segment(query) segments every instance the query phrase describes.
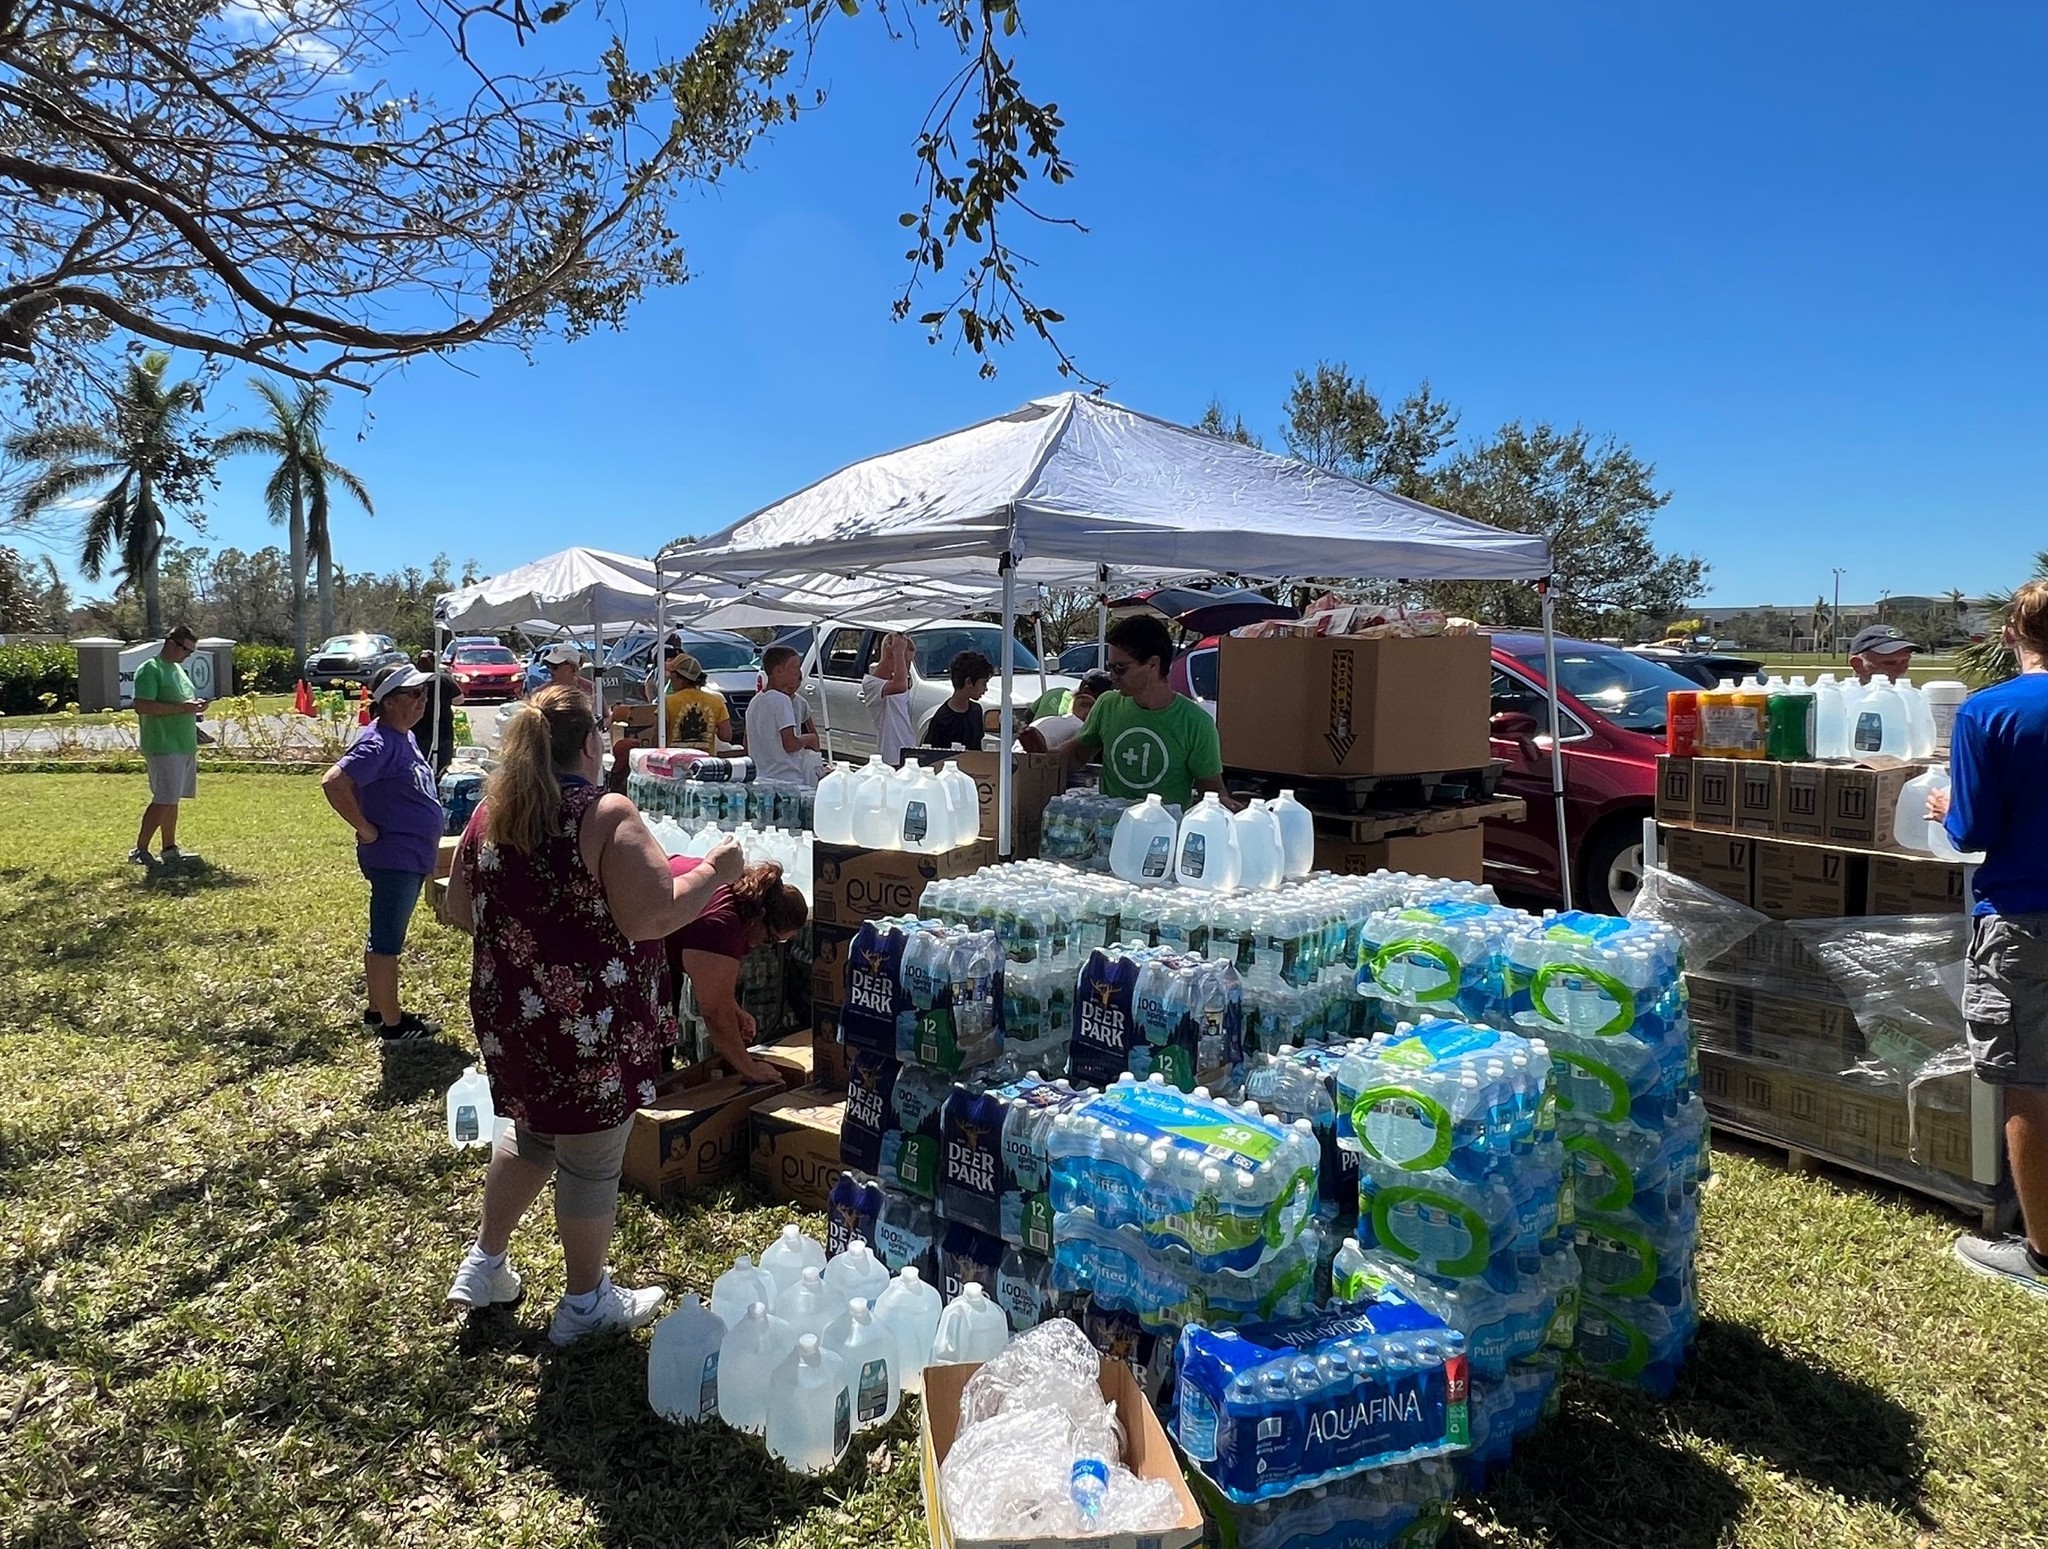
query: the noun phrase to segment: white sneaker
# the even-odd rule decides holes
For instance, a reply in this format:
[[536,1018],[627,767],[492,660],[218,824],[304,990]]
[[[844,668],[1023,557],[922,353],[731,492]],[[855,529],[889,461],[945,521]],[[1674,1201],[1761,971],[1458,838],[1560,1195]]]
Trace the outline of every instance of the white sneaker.
[[607,1270],[597,1289],[594,1307],[587,1311],[574,1310],[566,1296],[557,1306],[549,1328],[549,1340],[558,1347],[569,1345],[591,1334],[614,1331],[628,1331],[642,1327],[654,1320],[666,1300],[666,1291],[657,1287],[626,1289],[616,1286]]
[[455,1274],[446,1298],[450,1304],[476,1310],[514,1307],[524,1298],[521,1278],[505,1258],[493,1269],[479,1248],[473,1244]]

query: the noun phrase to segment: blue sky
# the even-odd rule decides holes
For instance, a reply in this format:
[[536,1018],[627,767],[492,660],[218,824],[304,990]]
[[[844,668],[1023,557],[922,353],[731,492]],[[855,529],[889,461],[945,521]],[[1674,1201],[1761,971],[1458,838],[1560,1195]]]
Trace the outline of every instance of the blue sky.
[[[1293,370],[1341,358],[1393,397],[1427,376],[1476,436],[1514,418],[1577,422],[1628,441],[1673,493],[1659,537],[1713,563],[1706,602],[1810,602],[1844,566],[1844,598],[2009,584],[2044,542],[2044,374],[2048,11],[2026,6],[1486,4],[1155,4],[1025,0],[1021,67],[1031,91],[1060,102],[1077,181],[1037,197],[1090,230],[1023,232],[1038,300],[1067,314],[1064,341],[1120,402],[1188,421],[1216,394],[1274,443]],[[337,402],[330,449],[370,483],[380,515],[344,517],[337,550],[350,568],[425,563],[437,549],[499,569],[576,541],[648,553],[671,536],[709,531],[847,461],[995,413],[1061,385],[1041,346],[1013,345],[994,380],[887,314],[902,277],[914,127],[955,59],[927,16],[920,48],[887,40],[872,19],[831,27],[812,75],[830,101],[759,149],[753,170],[677,209],[697,278],[644,304],[625,332],[543,349],[531,366],[508,350],[419,364],[380,385],[369,408]],[[207,542],[267,542],[255,467],[228,469]],[[254,414],[240,385],[209,396],[209,410]]]

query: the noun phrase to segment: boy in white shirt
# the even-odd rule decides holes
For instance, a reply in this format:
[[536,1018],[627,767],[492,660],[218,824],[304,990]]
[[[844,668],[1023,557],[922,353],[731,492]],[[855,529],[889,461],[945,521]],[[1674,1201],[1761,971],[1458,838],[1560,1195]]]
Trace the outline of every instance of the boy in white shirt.
[[879,757],[892,767],[900,764],[905,749],[916,741],[912,730],[910,667],[913,647],[908,636],[899,632],[885,636],[874,672],[864,676],[859,688],[859,698],[874,719]]
[[750,702],[745,716],[747,749],[760,781],[815,786],[822,772],[818,736],[812,728],[810,710],[797,691],[802,681],[802,659],[790,647],[772,646],[763,655],[763,668],[767,686]]

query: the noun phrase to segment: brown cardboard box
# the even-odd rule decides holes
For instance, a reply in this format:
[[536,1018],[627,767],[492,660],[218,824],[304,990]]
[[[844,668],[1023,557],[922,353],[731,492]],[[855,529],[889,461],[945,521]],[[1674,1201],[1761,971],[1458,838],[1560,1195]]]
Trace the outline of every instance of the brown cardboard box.
[[1727,829],[1735,826],[1736,780],[1740,765],[1751,761],[1704,757],[1694,759],[1693,797],[1694,803],[1693,823],[1698,827]]
[[925,1367],[921,1429],[921,1471],[928,1536],[932,1549],[1133,1549],[1186,1549],[1203,1541],[1204,1518],[1183,1477],[1178,1458],[1136,1376],[1123,1361],[1104,1356],[1100,1361],[1098,1384],[1104,1400],[1114,1406],[1124,1442],[1124,1463],[1139,1477],[1168,1484],[1180,1510],[1176,1526],[1144,1533],[1120,1532],[1077,1538],[1006,1533],[995,1539],[975,1539],[956,1534],[946,1512],[939,1471],[957,1436],[961,1394],[978,1363]]
[[1757,841],[1748,838],[1706,833],[1684,829],[1665,830],[1663,840],[1667,868],[1677,875],[1710,888],[1747,907],[1753,894],[1753,853]]
[[461,840],[461,835],[443,836],[439,842],[434,877],[441,879],[449,878],[454,862]]
[[1774,771],[1775,831],[1780,837],[1819,840],[1824,836],[1823,808],[1826,766],[1812,763],[1778,763],[1768,766]]
[[430,903],[436,919],[442,924],[447,925],[446,903],[449,881],[445,876],[432,879],[430,886]]
[[1220,646],[1218,729],[1226,765],[1311,776],[1417,773],[1472,768],[1488,762],[1491,646],[1488,635],[1411,639],[1309,638],[1223,639]]
[[[1013,859],[1035,858],[1039,853],[1046,807],[1066,786],[1065,763],[1057,753],[1014,755],[1013,796]],[[999,755],[994,752],[966,752],[917,748],[908,752],[921,763],[937,766],[949,759],[957,760],[961,771],[975,780],[979,794],[980,836],[990,841],[999,838],[997,796]]]
[[814,1085],[833,1091],[843,1091],[847,1085],[849,1058],[847,1049],[838,1040],[839,1006],[814,1003],[812,1027],[810,1034]]
[[816,925],[813,929],[813,961],[811,996],[814,1005],[840,1006],[844,1003],[846,961],[857,928]]
[[1750,760],[1737,762],[1736,777],[1734,827],[1740,831],[1767,835],[1775,832],[1777,823],[1777,778],[1774,765],[1761,761]]
[[995,844],[985,840],[936,855],[865,849],[849,845],[818,843],[814,849],[813,919],[822,926],[856,927],[867,921],[914,910],[928,881],[971,874],[996,861]]
[[814,1086],[778,1096],[757,1106],[750,1116],[751,1146],[749,1168],[754,1181],[778,1200],[821,1211],[827,1207],[829,1192],[840,1171],[840,1131],[845,1109],[845,1095]]
[[1920,771],[1915,765],[1894,759],[1868,761],[1863,765],[1830,765],[1824,787],[1825,841],[1871,849],[1897,849],[1893,833],[1897,800],[1907,781]]
[[1699,1056],[1702,1087],[1710,1112],[1737,1126],[1798,1146],[1819,1146],[1824,1140],[1827,1082],[1744,1056],[1702,1049]]
[[1738,1037],[1738,1052],[1830,1077],[1853,1065],[1863,1054],[1862,1032],[1845,1001],[1759,989],[1745,991],[1744,1022]]
[[807,1029],[801,1029],[769,1044],[756,1046],[749,1050],[754,1056],[775,1067],[782,1074],[784,1087],[792,1090],[813,1084],[815,1062],[811,1032]]
[[622,1168],[622,1181],[656,1200],[682,1190],[727,1182],[743,1174],[747,1167],[749,1113],[755,1106],[782,1093],[781,1083],[748,1084],[734,1077],[687,1085],[691,1072],[677,1072],[660,1083],[655,1103],[636,1112]]
[[1341,874],[1364,875],[1383,869],[1449,879],[1483,882],[1484,825],[1423,835],[1400,835],[1361,844],[1326,834],[1316,835],[1314,867]]
[[1971,906],[1964,884],[1964,869],[1960,862],[1901,855],[1875,855],[1870,857],[1867,913],[1874,915],[1948,914],[1966,912]]
[[1829,919],[1855,915],[1866,906],[1869,857],[1835,848],[1782,840],[1759,840],[1756,845],[1754,907],[1776,920]]
[[1655,799],[1655,818],[1659,823],[1689,825],[1694,821],[1694,796],[1695,758],[1660,755],[1657,760],[1658,778]]
[[1884,1095],[1874,1091],[1838,1084],[1829,1087],[1824,1108],[1824,1131],[1822,1147],[1826,1153],[1854,1162],[1875,1163],[1879,1158],[1886,1127],[1887,1100]]

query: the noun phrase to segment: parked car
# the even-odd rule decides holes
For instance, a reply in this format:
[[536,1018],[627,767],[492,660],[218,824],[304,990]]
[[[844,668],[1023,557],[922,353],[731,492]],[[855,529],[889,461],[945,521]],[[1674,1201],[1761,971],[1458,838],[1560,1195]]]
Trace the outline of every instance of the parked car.
[[1762,671],[1763,664],[1760,659],[1711,651],[1683,651],[1653,646],[1629,647],[1630,652],[1656,661],[1692,681],[1692,687],[1712,687],[1726,680],[1748,678]]
[[[706,672],[706,684],[724,696],[733,719],[735,735],[742,733],[745,709],[762,686],[759,646],[738,633],[712,630],[675,630],[668,633],[679,636],[684,650],[694,656]],[[640,630],[615,642],[607,652],[604,669],[607,698],[612,702],[645,702],[645,680],[652,668],[655,634]]]
[[366,683],[381,667],[409,660],[390,636],[359,633],[331,637],[306,657],[303,675],[309,686],[316,690],[331,689],[347,683]]
[[[858,697],[859,682],[871,670],[887,632],[853,625],[824,630],[801,629],[776,640],[802,652],[805,658],[804,693],[814,708],[821,732],[829,723],[835,753],[865,757],[876,749],[873,718]],[[931,714],[952,694],[949,665],[961,651],[981,651],[999,670],[982,702],[989,711],[999,709],[1002,630],[999,624],[967,620],[940,620],[910,628],[913,645],[911,675],[912,731],[920,736]],[[1076,677],[1042,671],[1037,657],[1020,642],[1015,645],[1012,703],[1021,725],[1047,690],[1074,690]]]
[[[1657,756],[1665,750],[1667,695],[1700,686],[1653,657],[1592,642],[1559,638],[1556,647],[1566,803],[1566,835],[1573,863],[1574,903],[1597,912],[1624,913],[1642,884],[1642,821],[1653,812]],[[1503,889],[1555,898],[1561,893],[1555,813],[1551,793],[1543,640],[1539,633],[1496,632],[1491,635],[1493,666],[1490,717],[1492,756],[1507,762],[1501,789],[1528,802],[1524,822],[1486,824],[1486,879]],[[1170,674],[1175,688],[1214,712],[1219,685],[1217,637],[1208,637],[1179,655]]]
[[1092,640],[1070,646],[1061,651],[1055,659],[1055,666],[1059,672],[1077,677],[1088,671],[1103,667],[1106,656],[1103,646],[1097,641]]
[[492,640],[485,643],[459,642],[445,654],[443,664],[456,682],[464,700],[478,702],[494,699],[511,700],[521,694],[525,675],[524,666],[513,651]]

